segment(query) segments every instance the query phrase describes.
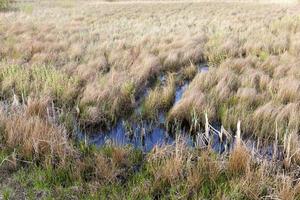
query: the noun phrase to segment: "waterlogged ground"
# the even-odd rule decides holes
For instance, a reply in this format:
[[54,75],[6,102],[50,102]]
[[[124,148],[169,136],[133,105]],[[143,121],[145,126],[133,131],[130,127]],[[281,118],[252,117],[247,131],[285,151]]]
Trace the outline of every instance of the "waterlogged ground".
[[[204,132],[199,131],[195,134],[191,134],[185,127],[178,126],[170,130],[166,121],[166,113],[160,112],[155,120],[153,121],[142,119],[138,121],[134,121],[134,119],[120,119],[113,127],[106,130],[85,130],[81,128],[76,128],[77,139],[98,147],[102,147],[108,145],[112,145],[122,147],[130,145],[145,152],[150,152],[153,148],[158,146],[162,147],[166,145],[176,145],[176,138],[180,137],[180,142],[184,142],[188,147],[207,148],[209,146],[216,152],[221,154],[224,153],[228,153],[233,149],[235,141],[235,136],[221,135],[220,137],[221,125],[217,123],[213,123],[210,133],[209,139],[205,138]],[[283,160],[282,148],[273,144],[266,144],[268,143],[261,144],[260,142],[250,138],[246,138],[244,142],[245,146],[251,151],[253,155],[259,159],[266,159],[270,160],[275,159]],[[181,99],[185,91],[189,86],[190,81],[184,81],[176,86],[175,95],[173,106],[175,106]],[[148,90],[145,90],[139,98],[139,104],[135,110],[134,115],[141,115],[141,102],[148,96]],[[207,73],[210,67],[205,63],[197,64],[198,73]],[[158,78],[163,85],[166,81],[166,77],[162,75]],[[276,155],[273,154],[276,150]]]
[[[211,121],[220,121],[229,131],[234,129],[239,118],[243,123],[243,133],[271,141],[275,139],[276,121],[281,140],[286,131],[297,134],[299,130],[299,75],[298,71],[299,43],[299,5],[263,4],[210,3],[206,2],[188,3],[180,2],[171,4],[150,2],[141,3],[127,2],[113,4],[96,1],[82,2],[68,1],[63,3],[59,1],[45,1],[38,3],[32,2],[16,4],[16,9],[1,13],[1,47],[0,51],[1,59],[0,67],[1,73],[1,99],[12,101],[14,95],[26,102],[28,98],[42,99],[47,98],[65,112],[72,112],[76,109],[81,124],[85,125],[104,124],[110,126],[127,120],[126,114],[131,112],[131,108],[140,108],[135,112],[139,113],[141,106],[137,106],[148,94],[148,82],[159,74],[183,69],[190,65],[206,61],[215,67],[206,75],[198,76],[188,85],[183,81],[176,85],[176,93],[173,100],[181,103],[173,106],[171,114],[181,120],[189,119],[193,107],[198,118],[204,123],[203,116],[206,111]],[[183,98],[181,90],[187,92]]]
[[0,13],[0,102],[0,144],[0,199],[231,199],[300,199],[299,165],[300,161],[300,91],[299,57],[300,53],[300,6],[296,4],[276,4],[229,2],[168,2],[115,2],[62,0],[58,1],[18,1],[10,8]]
[[[176,138],[176,133],[168,131],[166,125],[166,113],[159,112],[158,120],[154,121],[141,120],[141,121],[134,122],[130,120],[122,119],[117,122],[111,129],[102,131],[85,131],[78,129],[78,137],[82,140],[86,140],[90,144],[94,144],[99,147],[108,144],[113,144],[119,146],[132,145],[137,148],[139,148],[147,152],[157,145],[162,146],[160,145],[173,144]],[[184,81],[176,86],[174,102],[174,106],[182,97],[182,96],[189,85],[189,81]],[[188,145],[193,146],[194,144],[194,140],[190,134],[185,130],[181,130],[179,134],[185,140]],[[203,63],[204,64],[198,64],[198,73],[206,73],[209,69],[208,65]],[[164,84],[166,77],[161,75],[159,78],[162,84]],[[138,105],[134,113],[139,115],[141,109]],[[146,97],[148,93],[146,90],[141,98],[140,96],[139,99],[142,99]]]

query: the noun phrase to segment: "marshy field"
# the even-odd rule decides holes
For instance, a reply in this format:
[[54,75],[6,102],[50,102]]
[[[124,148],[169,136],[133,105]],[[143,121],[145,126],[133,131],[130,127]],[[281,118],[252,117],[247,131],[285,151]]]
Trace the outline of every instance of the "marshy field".
[[290,0],[258,1],[144,1],[48,0],[16,1],[0,0],[0,199],[223,199],[280,199],[285,200],[300,199],[300,2]]

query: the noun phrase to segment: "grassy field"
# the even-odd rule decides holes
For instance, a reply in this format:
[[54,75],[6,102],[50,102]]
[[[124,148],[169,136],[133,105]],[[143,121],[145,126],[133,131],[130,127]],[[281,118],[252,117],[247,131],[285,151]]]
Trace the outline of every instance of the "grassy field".
[[[209,1],[205,2],[177,1],[140,1],[113,2],[64,0],[60,1],[17,1],[8,5],[6,0],[0,7],[0,199],[204,199],[300,199],[299,165],[300,160],[300,5],[295,1]],[[213,151],[209,144],[204,148],[192,148],[178,135],[174,145],[157,146],[147,153],[131,146],[121,147],[112,144],[98,147],[76,140],[75,124],[88,129],[110,129],[121,119],[132,121],[159,121],[159,113],[165,114],[165,124],[188,128],[191,135],[197,135],[207,130],[207,121],[219,124],[232,135],[241,134],[230,151],[222,154]],[[273,145],[273,159],[260,158],[242,141],[251,139],[266,145]],[[177,88],[184,84],[189,84],[179,101],[175,102]],[[209,70],[205,73],[198,73],[198,64],[208,64]],[[241,131],[236,125],[241,120]]]

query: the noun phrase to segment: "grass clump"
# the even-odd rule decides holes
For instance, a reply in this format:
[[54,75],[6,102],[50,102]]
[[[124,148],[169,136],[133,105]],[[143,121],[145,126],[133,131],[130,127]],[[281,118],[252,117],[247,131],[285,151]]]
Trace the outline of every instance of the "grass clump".
[[66,160],[73,152],[72,146],[68,140],[68,136],[66,130],[62,127],[52,124],[49,118],[50,114],[47,109],[47,102],[38,102],[34,100],[27,103],[29,104],[22,108],[17,103],[10,108],[9,115],[2,106],[1,119],[2,137],[3,137],[5,148],[17,150],[17,154],[23,159],[36,160],[43,163],[46,165],[58,162],[63,164]]
[[142,106],[142,115],[147,118],[151,119],[155,119],[158,116],[159,112],[164,112],[168,110],[171,106],[174,100],[175,96],[175,80],[174,75],[170,74],[169,74],[165,83],[162,83],[165,85],[155,87],[155,89],[151,90],[145,100]]
[[247,173],[247,170],[249,170],[250,158],[250,156],[245,147],[241,144],[237,144],[233,151],[230,155],[229,160],[229,164],[228,168],[231,173],[234,174],[243,174]]
[[46,96],[50,96],[59,106],[68,105],[72,105],[76,99],[78,92],[80,88],[80,80],[76,77],[69,76],[66,74],[60,72],[53,67],[48,66],[34,66],[31,68],[26,68],[22,66],[16,65],[10,65],[2,64],[0,69],[1,73],[1,91],[6,98],[13,96],[12,92],[19,96],[21,96],[24,98],[30,97],[42,98]]
[[198,70],[196,65],[192,63],[190,65],[184,68],[183,67],[182,74],[183,77],[181,77],[185,80],[192,80],[195,76],[196,75]]

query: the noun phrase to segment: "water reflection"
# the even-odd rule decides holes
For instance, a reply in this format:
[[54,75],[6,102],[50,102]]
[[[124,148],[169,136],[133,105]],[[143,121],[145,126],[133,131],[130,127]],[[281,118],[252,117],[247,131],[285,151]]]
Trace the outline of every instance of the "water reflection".
[[[120,146],[131,145],[142,150],[147,152],[157,145],[174,144],[176,136],[176,134],[169,134],[165,126],[165,113],[159,113],[158,122],[154,123],[149,122],[145,121],[136,123],[137,122],[126,122],[122,120],[118,121],[115,126],[108,130],[97,131],[93,133],[86,133],[82,130],[78,130],[78,136],[80,140],[86,139],[89,144],[93,144],[100,147],[106,144],[112,144]],[[185,91],[188,88],[189,82],[187,81],[182,84],[178,85],[176,89],[174,103],[175,104],[181,99]],[[179,133],[187,145],[191,146],[195,146],[194,138],[183,130]],[[135,111],[137,115],[141,113],[141,103],[142,99],[148,94],[147,89],[137,101],[137,107]],[[209,68],[207,64],[203,63],[198,65],[198,73],[207,73]],[[212,140],[216,143],[212,145],[214,149],[219,152],[223,151],[222,145],[218,145],[217,138]],[[166,81],[165,76],[161,75],[159,78],[163,85]]]

